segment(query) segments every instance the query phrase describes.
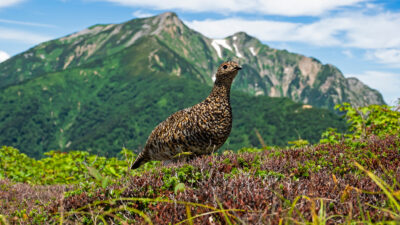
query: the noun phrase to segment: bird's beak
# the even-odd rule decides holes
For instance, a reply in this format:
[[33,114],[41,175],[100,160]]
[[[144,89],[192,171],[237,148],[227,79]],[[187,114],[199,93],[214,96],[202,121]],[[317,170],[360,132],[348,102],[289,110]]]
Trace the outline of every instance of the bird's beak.
[[243,68],[239,66],[236,66],[235,69],[237,70],[241,70]]

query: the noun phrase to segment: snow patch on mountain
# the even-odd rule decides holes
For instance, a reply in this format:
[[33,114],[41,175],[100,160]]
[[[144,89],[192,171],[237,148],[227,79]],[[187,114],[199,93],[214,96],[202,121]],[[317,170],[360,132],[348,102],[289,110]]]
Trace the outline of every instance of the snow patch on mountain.
[[230,47],[225,39],[214,39],[211,44],[213,46],[217,53],[220,59],[221,57],[222,59],[222,51],[221,46],[232,51],[231,45]]
[[239,50],[236,44],[234,43],[233,45],[235,49],[236,55],[237,57],[242,58],[243,58],[243,57],[239,51]]
[[249,49],[253,56],[256,56],[256,51],[255,53],[254,47],[249,47]]

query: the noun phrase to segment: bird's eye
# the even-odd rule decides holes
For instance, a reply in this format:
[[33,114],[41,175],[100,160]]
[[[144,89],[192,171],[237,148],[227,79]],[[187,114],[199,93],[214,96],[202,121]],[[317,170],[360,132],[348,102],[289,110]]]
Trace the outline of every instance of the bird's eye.
[[227,69],[227,65],[224,65],[223,68],[226,69]]

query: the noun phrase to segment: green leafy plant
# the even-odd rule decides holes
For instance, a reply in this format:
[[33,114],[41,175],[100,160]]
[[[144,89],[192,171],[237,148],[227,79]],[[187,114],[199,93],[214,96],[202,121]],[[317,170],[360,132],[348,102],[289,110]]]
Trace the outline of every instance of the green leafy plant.
[[331,128],[327,129],[322,135],[320,143],[327,143],[336,144],[344,140],[352,142],[352,141],[361,142],[369,136],[374,135],[383,138],[392,135],[400,136],[400,112],[391,107],[384,105],[371,105],[364,107],[353,107],[348,103],[344,103],[340,105],[336,105],[335,109],[345,113],[345,117],[348,123],[348,132],[344,134],[338,132],[337,129]]
[[329,144],[327,143],[333,144],[337,144],[341,141],[343,140],[343,135],[341,133],[337,132],[337,129],[333,128],[329,128],[324,132],[322,133],[320,143],[325,144]]
[[107,158],[89,154],[88,152],[80,151],[62,152],[52,151],[45,153],[46,157],[39,160],[31,158],[20,152],[16,149],[11,147],[4,146],[0,148],[0,178],[8,178],[15,181],[36,184],[70,184],[91,181],[102,182],[104,186],[108,185],[113,179],[117,179],[126,174],[130,159],[128,158],[135,156],[132,152],[126,149],[121,150],[121,154],[127,157],[124,161],[116,158]]
[[352,132],[350,137],[357,139],[364,138],[369,135],[376,135],[380,137],[384,137],[390,135],[400,135],[400,112],[394,111],[391,107],[384,105],[370,105],[365,107],[361,107],[357,108],[353,107],[348,103],[343,103],[345,104],[335,106],[338,110],[346,112],[345,118],[346,117],[350,125],[349,130]]
[[300,147],[304,147],[310,144],[309,141],[301,139],[300,139],[293,141],[289,141],[288,144],[295,147],[299,148]]

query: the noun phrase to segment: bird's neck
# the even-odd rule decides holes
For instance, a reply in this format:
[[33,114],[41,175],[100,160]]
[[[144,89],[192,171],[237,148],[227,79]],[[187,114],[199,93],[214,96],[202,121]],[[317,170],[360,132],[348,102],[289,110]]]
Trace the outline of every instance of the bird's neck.
[[230,101],[230,96],[231,82],[229,83],[222,83],[216,82],[214,85],[212,90],[209,96],[208,97],[209,100],[216,101],[223,101],[228,103],[229,105]]

